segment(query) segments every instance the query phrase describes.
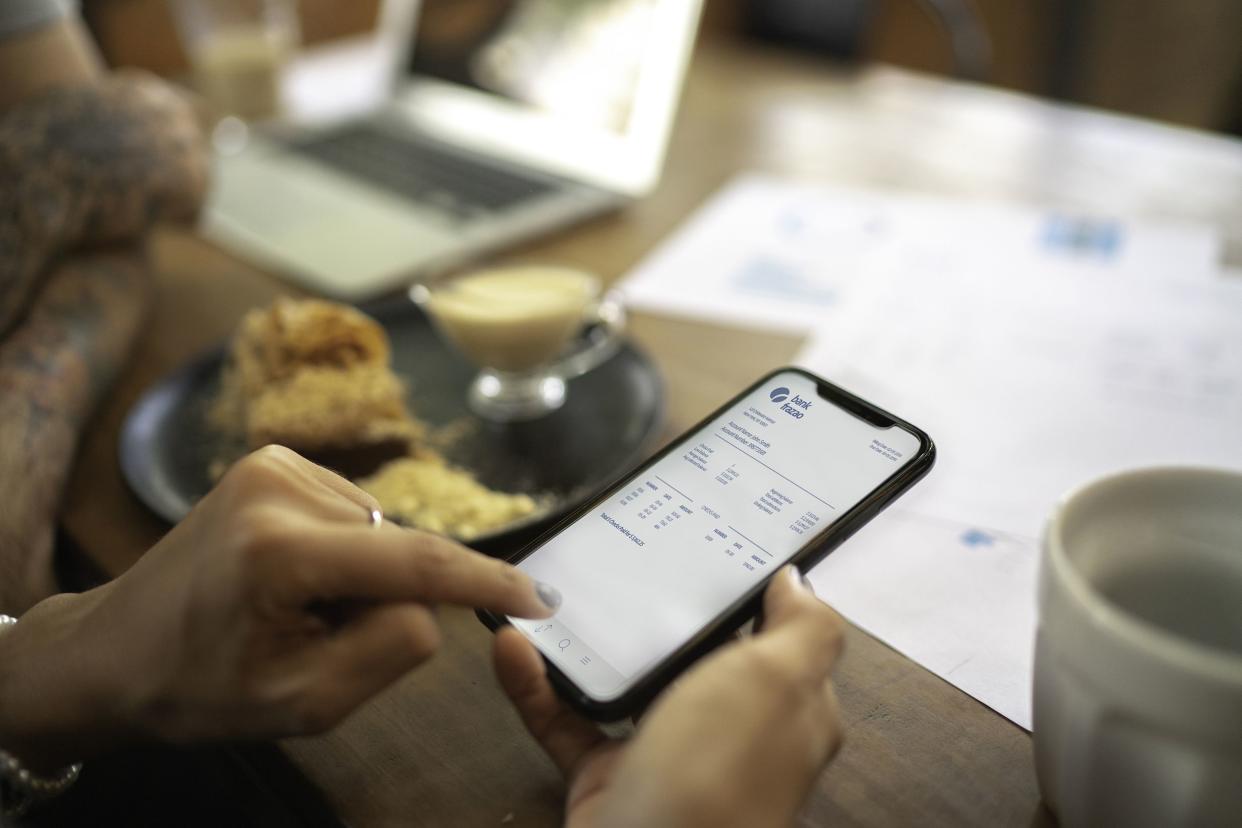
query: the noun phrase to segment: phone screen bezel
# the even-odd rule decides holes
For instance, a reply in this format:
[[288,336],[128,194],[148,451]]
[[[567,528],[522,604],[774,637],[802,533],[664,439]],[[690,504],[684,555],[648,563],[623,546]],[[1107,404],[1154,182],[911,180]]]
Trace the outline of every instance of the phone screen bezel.
[[[643,472],[700,435],[709,424],[778,375],[794,373],[815,383],[819,397],[875,426],[900,428],[916,436],[920,449],[912,459],[798,549],[787,562],[806,572],[930,471],[935,461],[936,446],[924,431],[819,376],[798,367],[790,366],[773,370],[755,381],[642,463],[611,480],[598,493],[530,543],[505,559],[516,565],[604,502],[614,489]],[[761,609],[762,595],[775,571],[757,581],[754,587],[727,607],[702,629],[630,686],[621,696],[606,700],[595,699],[577,685],[572,678],[541,653],[551,682],[560,696],[581,713],[597,721],[613,721],[630,716],[644,708],[663,688],[690,665],[720,644]],[[476,614],[493,631],[508,623],[506,617],[482,609]]]

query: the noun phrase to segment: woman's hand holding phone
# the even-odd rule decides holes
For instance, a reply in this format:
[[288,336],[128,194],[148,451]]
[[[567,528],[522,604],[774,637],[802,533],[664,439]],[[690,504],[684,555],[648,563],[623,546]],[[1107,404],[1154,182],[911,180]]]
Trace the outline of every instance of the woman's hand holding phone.
[[841,728],[830,676],[843,646],[843,623],[836,612],[815,598],[792,567],[787,567],[770,583],[764,596],[764,628],[754,636],[722,648],[689,671],[655,702],[632,740],[611,740],[560,701],[546,677],[544,661],[520,632],[502,628],[495,643],[495,663],[500,682],[529,729],[569,780],[565,822],[571,826],[645,825],[678,826],[786,826],[792,821],[819,773],[841,745]]

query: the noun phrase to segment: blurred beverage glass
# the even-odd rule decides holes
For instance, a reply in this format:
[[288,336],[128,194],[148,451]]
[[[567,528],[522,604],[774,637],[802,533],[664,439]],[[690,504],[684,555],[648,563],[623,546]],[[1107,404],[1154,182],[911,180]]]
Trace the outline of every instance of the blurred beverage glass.
[[171,0],[180,35],[192,68],[197,87],[219,115],[234,115],[251,121],[277,115],[281,108],[280,92],[283,69],[300,40],[296,0]]

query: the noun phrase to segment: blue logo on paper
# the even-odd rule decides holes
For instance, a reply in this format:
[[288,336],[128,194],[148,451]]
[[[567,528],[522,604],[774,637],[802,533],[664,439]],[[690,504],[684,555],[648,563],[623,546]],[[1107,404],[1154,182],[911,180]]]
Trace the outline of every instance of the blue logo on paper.
[[1110,260],[1116,258],[1124,241],[1122,229],[1118,221],[1053,214],[1046,219],[1041,240],[1044,249],[1054,254]]
[[970,547],[981,547],[992,546],[995,540],[993,536],[981,530],[972,528],[967,530],[960,536],[960,540],[963,545]]
[[783,387],[774,388],[770,393],[770,399],[774,402],[783,402],[788,399],[790,392],[789,388]]

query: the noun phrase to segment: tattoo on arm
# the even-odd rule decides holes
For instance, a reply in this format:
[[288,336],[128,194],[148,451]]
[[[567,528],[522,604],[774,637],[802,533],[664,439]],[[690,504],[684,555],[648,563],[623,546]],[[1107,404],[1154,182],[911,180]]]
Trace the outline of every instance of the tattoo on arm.
[[149,279],[145,256],[134,249],[117,250],[101,249],[72,256],[53,270],[21,325],[0,345],[0,505],[0,611],[20,611],[52,592],[51,552],[54,521],[80,433],[98,399],[116,375],[140,327],[149,301]]
[[95,84],[63,88],[13,108],[0,117],[0,215],[0,338],[13,328],[53,263],[70,251],[92,245],[140,238],[156,220],[187,220],[196,213],[206,188],[207,156],[189,104],[159,80],[142,75],[114,76]]

